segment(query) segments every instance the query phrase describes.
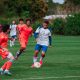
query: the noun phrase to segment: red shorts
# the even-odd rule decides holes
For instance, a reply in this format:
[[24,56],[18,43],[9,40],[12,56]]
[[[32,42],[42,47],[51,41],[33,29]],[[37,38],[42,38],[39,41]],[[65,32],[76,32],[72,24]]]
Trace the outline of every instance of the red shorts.
[[28,40],[24,38],[20,37],[22,38],[19,38],[19,41],[22,48],[26,48],[27,44],[28,44]]

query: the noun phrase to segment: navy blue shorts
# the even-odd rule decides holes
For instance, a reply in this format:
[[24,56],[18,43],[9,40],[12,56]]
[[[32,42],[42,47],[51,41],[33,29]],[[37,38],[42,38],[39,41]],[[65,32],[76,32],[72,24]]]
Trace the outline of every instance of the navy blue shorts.
[[16,35],[14,35],[10,37],[15,38],[16,38]]

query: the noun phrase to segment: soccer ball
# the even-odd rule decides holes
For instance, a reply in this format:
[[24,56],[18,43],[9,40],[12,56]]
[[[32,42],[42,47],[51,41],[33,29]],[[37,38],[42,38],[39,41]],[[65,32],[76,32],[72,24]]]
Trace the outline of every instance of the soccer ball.
[[35,62],[34,65],[35,68],[40,68],[41,66],[42,65],[38,62]]

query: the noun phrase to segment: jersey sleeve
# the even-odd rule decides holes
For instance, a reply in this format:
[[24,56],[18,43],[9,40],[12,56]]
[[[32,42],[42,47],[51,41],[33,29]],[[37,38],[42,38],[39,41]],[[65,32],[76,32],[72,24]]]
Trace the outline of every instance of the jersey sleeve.
[[11,28],[12,24],[11,26],[10,24],[10,30]]
[[38,27],[35,32],[34,35],[35,39],[38,38],[39,33],[40,31],[40,27]]
[[35,32],[35,33],[39,33],[40,32],[40,28],[38,27]]
[[51,36],[51,32],[49,30],[49,36]]

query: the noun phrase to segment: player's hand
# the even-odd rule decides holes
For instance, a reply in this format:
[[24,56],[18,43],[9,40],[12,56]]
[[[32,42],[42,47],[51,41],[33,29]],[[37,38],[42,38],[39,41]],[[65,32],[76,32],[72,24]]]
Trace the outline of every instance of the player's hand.
[[4,51],[8,51],[8,49],[7,48],[3,48]]

